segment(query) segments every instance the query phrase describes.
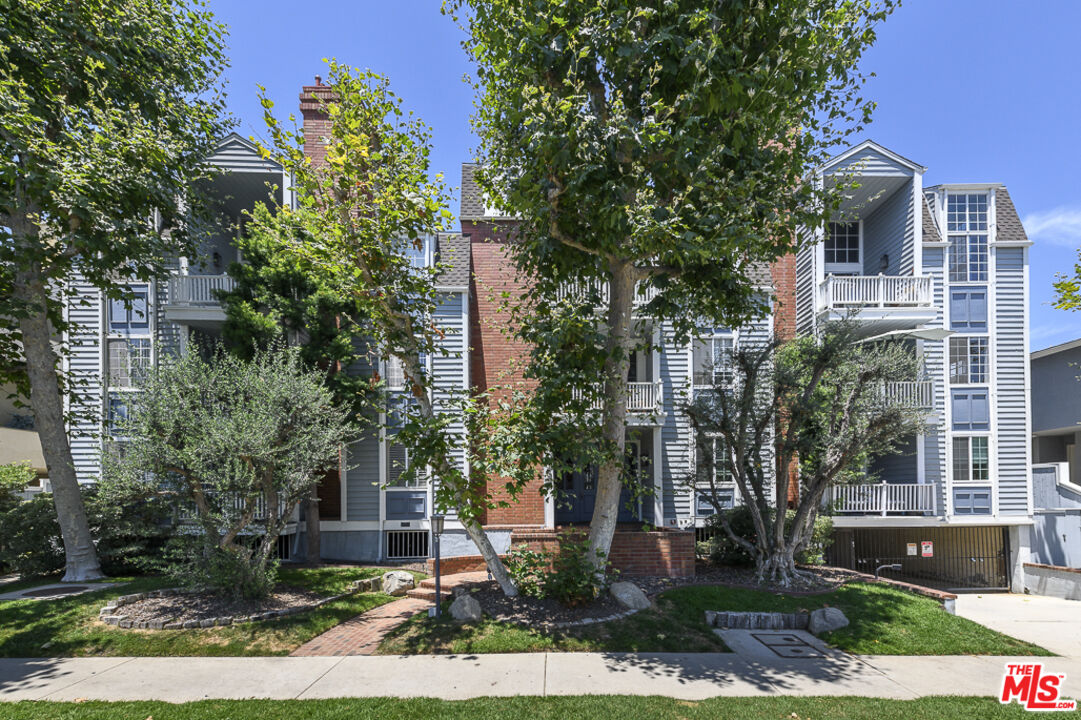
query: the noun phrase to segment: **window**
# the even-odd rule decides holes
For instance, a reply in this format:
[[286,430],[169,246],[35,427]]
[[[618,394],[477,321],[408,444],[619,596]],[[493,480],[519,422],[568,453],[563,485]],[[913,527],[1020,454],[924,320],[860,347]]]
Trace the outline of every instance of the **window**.
[[986,194],[957,194],[948,196],[947,205],[947,230],[950,243],[949,254],[949,278],[951,282],[973,282],[986,281],[988,277],[988,200]]
[[411,452],[406,446],[392,440],[387,443],[387,487],[424,487],[426,483],[426,476],[422,469],[414,469],[410,458]]
[[[709,493],[696,493],[695,514],[701,517],[706,516],[711,516],[715,514],[716,510]],[[734,497],[735,493],[734,489],[724,490],[718,489],[716,493],[716,498],[721,507],[726,508],[730,508],[734,507]]]
[[148,293],[148,286],[133,286],[131,290],[135,296],[131,299],[130,305],[121,300],[111,299],[109,303],[109,317],[108,324],[110,333],[123,334],[145,334],[149,332]]
[[126,425],[130,418],[130,402],[131,394],[115,394],[109,394],[106,422],[107,420],[107,434],[114,439],[125,437]]
[[989,408],[988,391],[984,389],[978,390],[954,390],[952,394],[952,403],[953,429],[961,431],[968,430],[989,430]]
[[151,342],[149,338],[107,339],[108,354],[107,358],[109,387],[130,387],[138,383],[144,377],[151,364]]
[[702,339],[695,343],[693,350],[693,385],[698,386],[728,386],[733,380],[732,358],[734,347],[734,341],[730,332],[722,328],[714,328],[702,331]]
[[991,488],[954,488],[954,515],[991,515]]
[[989,482],[989,439],[985,437],[954,437],[953,442],[953,480],[958,483],[973,482]]
[[707,485],[712,481],[713,485],[721,485],[734,483],[727,453],[722,438],[707,436],[699,438],[696,444],[696,471],[697,479],[700,484]]
[[963,337],[961,338],[950,338],[950,382],[954,384],[980,384],[988,382],[987,378],[988,366],[988,337]]
[[829,233],[824,246],[826,265],[857,265],[861,262],[860,255],[860,222],[829,222]]
[[988,329],[987,310],[987,288],[967,288],[950,290],[950,324],[952,330],[984,331]]
[[399,390],[405,388],[405,380],[403,368],[400,358],[391,355],[386,358],[386,376],[385,381],[388,389]]

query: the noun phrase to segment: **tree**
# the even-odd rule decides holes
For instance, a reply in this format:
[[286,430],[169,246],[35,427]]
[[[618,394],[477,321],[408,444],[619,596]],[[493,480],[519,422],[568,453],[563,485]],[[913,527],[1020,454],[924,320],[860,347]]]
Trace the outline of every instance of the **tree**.
[[[886,391],[888,383],[918,380],[921,365],[912,348],[901,340],[860,341],[856,324],[848,321],[824,326],[817,337],[803,337],[781,345],[776,342],[737,349],[732,358],[732,379],[697,395],[684,407],[696,436],[697,472],[687,480],[691,490],[705,496],[715,506],[717,523],[729,539],[755,559],[759,579],[776,579],[785,585],[802,580],[793,558],[807,546],[825,493],[834,484],[859,480],[866,459],[894,451],[901,439],[923,430],[925,411],[904,397],[895,397]],[[734,533],[719,493],[720,481],[731,479],[750,512],[754,528],[753,539]],[[788,470],[794,461],[800,462],[799,499],[793,516],[786,521],[790,478]]]
[[[227,271],[235,281],[234,289],[220,295],[226,317],[222,334],[229,351],[249,360],[258,349],[265,349],[282,342],[299,347],[300,356],[304,363],[321,371],[337,407],[346,410],[351,421],[358,422],[374,407],[377,394],[371,379],[344,371],[357,360],[366,332],[353,313],[353,300],[316,273],[307,272],[288,245],[282,243],[283,228],[278,226],[279,216],[260,203],[253,210],[247,232],[237,238],[236,243],[244,258],[244,263],[233,263]],[[314,564],[320,563],[318,483],[305,503],[307,562]]]
[[298,208],[280,208],[278,230],[305,264],[352,298],[355,315],[365,319],[374,344],[384,355],[398,358],[406,381],[408,401],[397,403],[388,416],[397,440],[411,449],[411,472],[431,467],[435,507],[453,510],[506,594],[517,593],[498,555],[480,524],[489,500],[484,486],[472,480],[453,459],[464,448],[465,438],[448,430],[455,416],[471,413],[469,400],[438,387],[439,400],[423,358],[445,351],[439,343],[443,333],[434,320],[438,300],[435,289],[439,267],[419,267],[412,259],[423,245],[423,238],[440,230],[451,216],[440,176],[429,180],[430,129],[419,120],[405,113],[385,78],[373,73],[357,71],[331,60],[329,70],[330,101],[321,100],[330,123],[324,139],[325,162],[315,163],[303,150],[304,137],[280,124],[271,114],[272,102],[263,99],[273,149],[265,148],[293,176]]
[[129,423],[122,430],[130,440],[121,456],[109,466],[120,477],[155,477],[193,512],[198,526],[198,552],[193,559],[200,579],[217,585],[220,590],[254,597],[265,595],[272,586],[274,554],[280,535],[297,504],[306,497],[324,471],[327,459],[351,436],[344,412],[336,407],[319,371],[307,368],[296,347],[255,351],[249,362],[218,348],[206,359],[197,351],[155,368],[140,389]]
[[[682,0],[644,4],[627,0],[571,0],[558,4],[523,0],[469,0],[465,20],[468,51],[477,64],[478,104],[473,126],[481,138],[479,183],[493,205],[520,220],[511,249],[519,272],[533,282],[519,309],[521,336],[534,347],[527,375],[539,382],[532,404],[537,434],[527,441],[540,465],[578,457],[600,465],[590,540],[601,566],[613,540],[624,467],[628,362],[632,352],[649,348],[649,340],[636,336],[636,301],[642,314],[671,325],[671,341],[686,342],[699,322],[735,327],[766,310],[768,298],[751,278],[756,268],[794,251],[796,227],[820,227],[836,209],[850,178],[826,185],[806,181],[806,173],[868,120],[873,105],[859,96],[864,77],[856,66],[875,36],[874,27],[893,9],[894,0],[747,0],[717,3]],[[467,0],[451,0],[449,12],[463,11]],[[582,413],[597,405],[600,419]],[[557,429],[557,416],[572,427]],[[553,438],[571,446],[551,447]]]
[[59,6],[46,0],[0,0],[0,237],[0,316],[13,320],[0,334],[0,381],[13,382],[31,406],[53,489],[66,557],[65,581],[82,581],[102,576],[87,522],[65,426],[64,394],[79,390],[60,364],[52,341],[71,329],[64,310],[74,299],[67,290],[73,277],[80,277],[111,299],[132,299],[126,282],[163,276],[169,255],[183,254],[190,243],[181,213],[198,208],[188,192],[193,180],[205,173],[203,162],[224,128],[220,75],[223,65],[223,28],[197,0],[91,0]]
[[1056,292],[1056,299],[1053,305],[1056,309],[1070,310],[1075,311],[1081,308],[1081,249],[1078,253],[1079,261],[1075,264],[1072,277],[1059,273],[1053,286]]

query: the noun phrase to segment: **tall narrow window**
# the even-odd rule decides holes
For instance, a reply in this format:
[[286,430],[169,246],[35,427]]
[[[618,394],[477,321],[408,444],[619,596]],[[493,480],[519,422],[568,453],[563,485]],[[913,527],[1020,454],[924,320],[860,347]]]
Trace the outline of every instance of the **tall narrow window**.
[[702,331],[702,337],[693,347],[693,384],[699,387],[726,386],[733,381],[733,359],[734,341],[729,330],[722,328],[715,328]]
[[830,265],[838,266],[839,265],[858,266],[861,262],[860,251],[860,222],[830,222],[828,228],[829,232],[824,245],[825,262],[828,270]]
[[147,333],[149,329],[149,322],[148,299],[149,293],[148,286],[133,286],[131,289],[134,296],[129,303],[115,299],[109,301],[109,317],[108,322],[109,332],[115,334],[134,334]]
[[733,480],[730,464],[724,443],[720,437],[712,436],[698,437],[696,449],[696,474],[700,484],[708,486],[711,482],[715,485],[731,484]]
[[953,442],[953,480],[960,483],[971,482],[987,482],[989,478],[989,455],[988,446],[989,442],[987,437],[954,437]]
[[979,282],[988,280],[988,199],[986,194],[950,194],[947,200],[947,231],[950,244],[949,253],[949,278],[951,282]]
[[126,388],[138,384],[145,376],[151,365],[151,340],[147,338],[107,339],[108,354],[107,358],[109,386],[116,388]]
[[950,339],[950,380],[952,384],[981,384],[987,382],[988,362],[988,337],[955,337]]
[[426,478],[423,468],[413,468],[410,449],[404,445],[390,440],[387,444],[387,487],[424,487],[426,483]]

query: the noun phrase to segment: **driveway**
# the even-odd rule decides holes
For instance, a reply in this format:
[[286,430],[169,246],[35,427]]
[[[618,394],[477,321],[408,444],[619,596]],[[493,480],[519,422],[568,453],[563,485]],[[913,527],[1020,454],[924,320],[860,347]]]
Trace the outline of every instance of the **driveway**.
[[956,614],[1013,637],[1033,643],[1059,655],[1081,659],[1081,602],[1036,595],[991,594],[959,594],[956,603]]

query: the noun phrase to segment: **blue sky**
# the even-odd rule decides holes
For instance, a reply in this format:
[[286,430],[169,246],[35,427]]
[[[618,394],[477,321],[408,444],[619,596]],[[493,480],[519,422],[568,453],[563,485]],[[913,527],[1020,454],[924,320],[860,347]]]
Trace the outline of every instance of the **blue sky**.
[[[928,167],[925,184],[952,182],[1002,182],[1007,185],[1032,240],[1030,278],[1031,348],[1037,349],[1081,337],[1081,315],[1050,308],[1054,274],[1071,270],[1081,240],[1081,141],[1081,38],[1081,4],[1070,0],[1042,0],[1037,3],[1002,0],[909,0],[881,26],[877,43],[866,56],[865,69],[874,72],[867,94],[879,103],[867,136]],[[230,29],[229,104],[243,135],[261,134],[262,118],[255,85],[265,85],[280,114],[296,110],[300,87],[324,72],[323,57],[386,73],[408,106],[434,127],[433,167],[456,189],[461,161],[470,159],[475,143],[468,121],[473,101],[473,91],[461,81],[471,69],[459,44],[461,32],[439,12],[440,0],[310,0],[306,2],[213,0],[211,6]]]

